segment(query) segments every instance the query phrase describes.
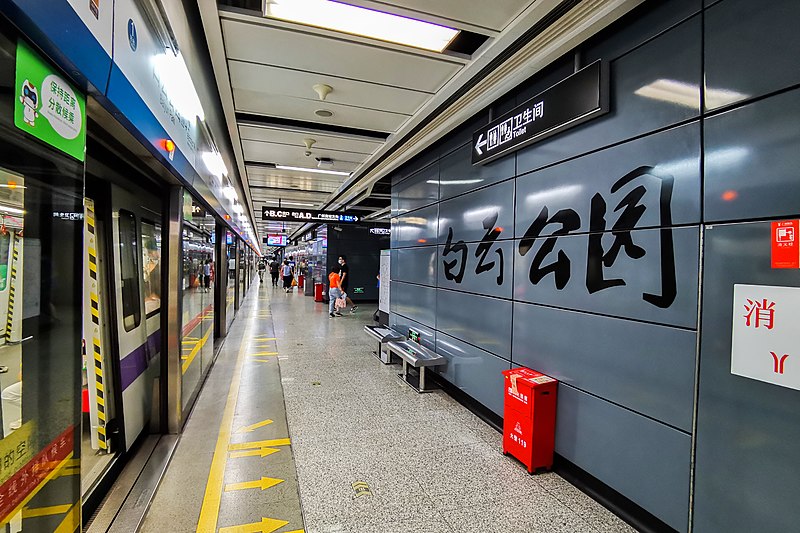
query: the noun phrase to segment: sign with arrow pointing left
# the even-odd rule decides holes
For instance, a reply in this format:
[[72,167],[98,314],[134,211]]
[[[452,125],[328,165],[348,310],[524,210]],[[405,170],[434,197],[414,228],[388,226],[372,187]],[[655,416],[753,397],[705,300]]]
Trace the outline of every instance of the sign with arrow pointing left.
[[485,164],[510,152],[539,141],[557,133],[608,112],[608,85],[607,66],[600,61],[596,61],[527,101],[510,112],[493,121],[473,134],[472,164]]

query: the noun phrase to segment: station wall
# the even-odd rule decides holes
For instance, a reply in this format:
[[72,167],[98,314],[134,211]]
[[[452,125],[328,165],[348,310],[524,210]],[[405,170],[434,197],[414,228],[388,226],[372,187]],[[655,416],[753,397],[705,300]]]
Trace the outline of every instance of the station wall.
[[[560,380],[556,452],[679,531],[786,531],[800,520],[800,509],[789,500],[800,490],[796,469],[780,466],[800,464],[798,392],[730,374],[733,282],[800,287],[799,271],[770,269],[770,219],[800,216],[799,150],[800,72],[795,65],[800,45],[792,30],[800,20],[800,5],[789,0],[761,3],[750,0],[649,2],[579,48],[585,65],[600,58],[610,64],[611,109],[608,114],[484,166],[471,166],[471,133],[489,121],[488,109],[394,173],[392,195],[391,325],[403,333],[411,326],[421,332],[422,342],[449,359],[440,375],[498,415],[502,415],[502,370],[518,365],[535,368]],[[491,106],[497,117],[574,72],[572,55],[557,62]]]

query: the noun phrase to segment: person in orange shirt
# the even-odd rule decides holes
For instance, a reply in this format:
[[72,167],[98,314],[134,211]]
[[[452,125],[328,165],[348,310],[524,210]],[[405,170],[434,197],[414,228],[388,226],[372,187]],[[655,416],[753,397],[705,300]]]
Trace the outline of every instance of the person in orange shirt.
[[328,291],[329,303],[329,318],[344,316],[335,309],[336,298],[347,298],[347,294],[341,289],[341,279],[337,268],[333,268],[329,275],[329,287]]

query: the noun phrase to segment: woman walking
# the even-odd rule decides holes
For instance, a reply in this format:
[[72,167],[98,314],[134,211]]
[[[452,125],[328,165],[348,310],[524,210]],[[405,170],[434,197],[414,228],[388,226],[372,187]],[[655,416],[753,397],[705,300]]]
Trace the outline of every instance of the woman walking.
[[289,264],[288,260],[284,260],[283,265],[281,268],[281,273],[283,280],[283,287],[285,292],[288,293],[292,288],[292,281],[294,277],[294,271],[293,267]]

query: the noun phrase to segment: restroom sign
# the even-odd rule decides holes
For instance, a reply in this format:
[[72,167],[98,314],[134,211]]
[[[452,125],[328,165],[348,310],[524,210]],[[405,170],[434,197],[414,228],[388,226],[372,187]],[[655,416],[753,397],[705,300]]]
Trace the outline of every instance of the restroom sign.
[[789,220],[772,222],[771,227],[772,250],[771,251],[771,265],[773,269],[795,269],[800,268],[800,243],[798,242],[800,226],[800,220]]
[[797,318],[800,314],[800,288],[736,284],[734,290],[731,368],[731,373],[737,375],[793,389],[800,390],[800,329],[797,325]]

